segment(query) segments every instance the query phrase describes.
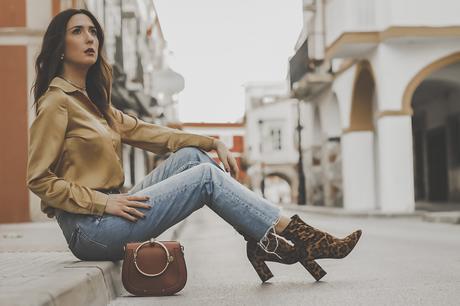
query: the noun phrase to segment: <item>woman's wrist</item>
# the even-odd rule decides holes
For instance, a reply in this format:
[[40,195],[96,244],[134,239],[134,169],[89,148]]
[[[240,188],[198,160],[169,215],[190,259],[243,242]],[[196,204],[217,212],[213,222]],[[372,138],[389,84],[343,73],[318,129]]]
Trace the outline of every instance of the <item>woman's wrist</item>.
[[217,149],[219,140],[216,138],[214,138],[213,141],[212,145],[213,149]]

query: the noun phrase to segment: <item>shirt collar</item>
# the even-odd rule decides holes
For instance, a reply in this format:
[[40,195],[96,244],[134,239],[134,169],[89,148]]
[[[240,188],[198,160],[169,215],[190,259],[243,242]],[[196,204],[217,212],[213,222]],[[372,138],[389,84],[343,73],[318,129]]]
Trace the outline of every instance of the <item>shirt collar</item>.
[[65,80],[62,78],[57,76],[53,78],[49,86],[50,87],[55,87],[59,88],[65,92],[66,93],[71,93],[76,91],[80,91],[81,93],[81,90],[76,87]]

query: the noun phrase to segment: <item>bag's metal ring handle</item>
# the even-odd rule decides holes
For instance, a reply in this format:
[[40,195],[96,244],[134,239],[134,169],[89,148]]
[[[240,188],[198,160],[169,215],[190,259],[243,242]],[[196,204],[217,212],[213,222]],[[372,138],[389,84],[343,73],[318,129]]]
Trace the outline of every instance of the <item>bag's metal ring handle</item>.
[[[168,250],[164,244],[152,238],[152,239],[149,240],[142,243],[135,249],[134,254],[134,263],[136,268],[139,272],[145,276],[152,277],[158,276],[164,273],[168,267],[170,263],[174,260],[174,257],[170,255]],[[156,243],[157,244],[161,246],[164,250],[166,254],[166,264],[162,271],[158,273],[152,274],[147,273],[142,271],[139,267],[137,263],[137,254],[140,248],[144,245],[149,243],[152,244]]]

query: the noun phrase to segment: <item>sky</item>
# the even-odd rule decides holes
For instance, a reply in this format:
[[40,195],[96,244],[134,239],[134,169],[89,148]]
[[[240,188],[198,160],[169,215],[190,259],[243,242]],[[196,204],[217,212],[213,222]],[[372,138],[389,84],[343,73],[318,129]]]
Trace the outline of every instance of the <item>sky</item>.
[[271,81],[285,81],[288,71],[288,60],[294,53],[294,47],[302,28],[302,0],[154,0],[164,36],[172,53],[169,62],[171,68],[185,77],[185,88],[179,95],[179,120],[183,122],[234,122],[242,119],[244,115],[244,84],[248,82]]

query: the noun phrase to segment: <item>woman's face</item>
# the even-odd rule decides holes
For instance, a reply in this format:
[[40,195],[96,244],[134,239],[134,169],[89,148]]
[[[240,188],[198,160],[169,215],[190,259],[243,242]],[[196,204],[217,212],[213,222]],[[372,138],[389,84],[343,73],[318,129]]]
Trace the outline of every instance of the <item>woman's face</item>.
[[65,39],[65,43],[64,62],[75,65],[90,66],[97,62],[99,42],[97,36],[97,31],[91,19],[86,14],[74,14],[69,20],[67,24]]

